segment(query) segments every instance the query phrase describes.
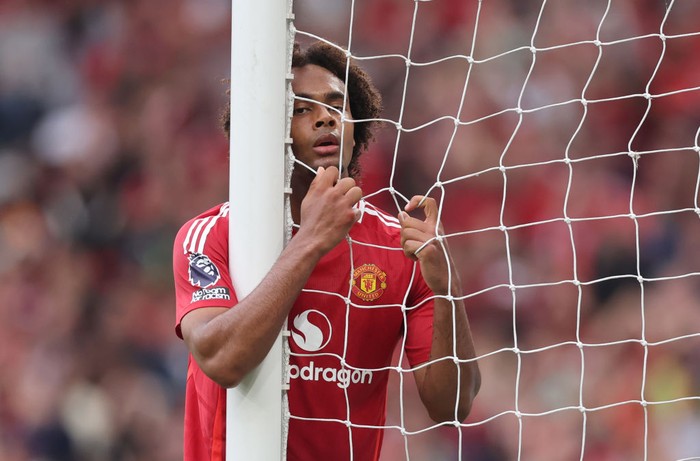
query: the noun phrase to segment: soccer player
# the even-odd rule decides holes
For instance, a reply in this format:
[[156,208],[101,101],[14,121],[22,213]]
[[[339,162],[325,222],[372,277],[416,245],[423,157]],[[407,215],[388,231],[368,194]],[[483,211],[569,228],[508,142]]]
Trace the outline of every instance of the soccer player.
[[[346,55],[333,47],[318,42],[304,51],[295,45],[292,65],[295,99],[291,129],[293,152],[298,161],[292,175],[291,215],[298,225],[292,238],[259,286],[243,299],[237,299],[228,270],[228,223],[230,218],[226,202],[185,223],[174,243],[174,269],[177,303],[176,333],[184,340],[190,352],[186,391],[185,428],[185,461],[223,460],[225,451],[225,408],[226,388],[235,386],[264,359],[281,328],[288,322],[290,333],[289,393],[290,421],[287,459],[291,460],[377,460],[381,448],[386,401],[389,372],[378,369],[389,366],[395,347],[404,336],[406,354],[413,370],[420,396],[430,416],[437,421],[464,421],[480,385],[480,374],[475,360],[475,352],[463,302],[459,277],[441,244],[433,238],[438,227],[436,202],[431,198],[413,197],[396,218],[362,200],[362,192],[354,180],[359,172],[358,157],[372,137],[372,122],[355,123],[351,120],[376,118],[381,110],[381,98],[363,69],[351,64],[345,98]],[[459,363],[447,357],[456,352]],[[408,215],[418,209],[420,219]]]

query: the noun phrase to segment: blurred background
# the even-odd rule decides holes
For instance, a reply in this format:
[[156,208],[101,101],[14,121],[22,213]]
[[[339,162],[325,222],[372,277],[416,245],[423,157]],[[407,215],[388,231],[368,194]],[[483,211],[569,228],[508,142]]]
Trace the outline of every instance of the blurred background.
[[[698,207],[700,92],[700,2],[651,0],[578,1],[462,0],[296,0],[296,28],[349,48],[385,95],[385,118],[402,124],[403,131],[387,122],[363,162],[363,189],[370,200],[392,212],[397,208],[389,187],[406,196],[429,192],[443,201],[442,219],[460,270],[484,383],[465,427],[432,427],[407,378],[403,391],[392,376],[388,425],[404,420],[409,436],[388,428],[382,458],[425,460],[581,460],[674,460],[700,456],[700,257],[700,224]],[[171,250],[175,231],[189,218],[228,198],[227,145],[218,121],[230,72],[230,6],[228,0],[1,0],[0,5],[0,438],[1,460],[181,460],[186,349],[175,334]]]

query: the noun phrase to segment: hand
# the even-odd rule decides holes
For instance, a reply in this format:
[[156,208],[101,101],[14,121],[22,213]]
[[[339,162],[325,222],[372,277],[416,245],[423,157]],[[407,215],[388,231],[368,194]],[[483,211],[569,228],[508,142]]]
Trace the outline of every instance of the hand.
[[[401,225],[401,243],[405,255],[410,258],[419,262],[424,279],[434,293],[444,295],[448,294],[450,260],[446,241],[439,242],[436,237],[444,234],[442,226],[438,221],[438,207],[436,202],[433,198],[416,195],[405,205],[404,212],[399,213],[398,218]],[[422,207],[425,216],[424,220],[411,217],[408,213]],[[456,272],[452,275],[456,278]]]
[[313,245],[317,247],[321,255],[325,254],[337,245],[346,235],[352,226],[359,218],[359,210],[354,207],[362,197],[362,191],[352,178],[346,177],[339,179],[338,167],[318,168],[316,176],[312,182],[307,193],[302,202],[301,209],[300,229],[295,238],[310,238]]

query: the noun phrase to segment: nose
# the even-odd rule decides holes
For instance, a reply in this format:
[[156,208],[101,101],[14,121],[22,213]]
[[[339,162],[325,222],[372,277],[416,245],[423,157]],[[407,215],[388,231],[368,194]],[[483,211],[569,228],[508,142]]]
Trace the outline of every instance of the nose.
[[317,112],[318,116],[315,123],[315,128],[320,128],[324,126],[334,127],[337,123],[336,120],[337,114],[331,109],[324,106],[319,105]]

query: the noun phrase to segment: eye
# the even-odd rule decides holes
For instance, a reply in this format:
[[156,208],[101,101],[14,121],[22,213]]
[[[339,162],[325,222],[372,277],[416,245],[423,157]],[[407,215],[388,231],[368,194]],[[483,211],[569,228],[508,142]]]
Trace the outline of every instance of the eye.
[[306,113],[310,111],[311,109],[307,106],[298,106],[293,109],[293,114],[296,115],[301,115]]

